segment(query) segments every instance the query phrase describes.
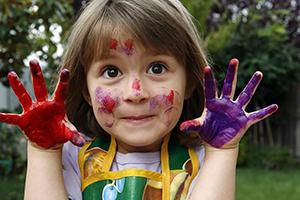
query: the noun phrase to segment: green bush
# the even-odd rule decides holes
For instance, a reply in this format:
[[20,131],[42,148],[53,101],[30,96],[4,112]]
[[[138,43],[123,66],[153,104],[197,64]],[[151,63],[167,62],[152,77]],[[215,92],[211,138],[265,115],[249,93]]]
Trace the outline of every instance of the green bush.
[[293,156],[289,149],[285,147],[273,146],[274,147],[261,146],[250,144],[249,145],[245,139],[240,145],[240,151],[238,159],[238,167],[251,167],[267,169],[272,169],[276,170],[280,169],[291,168],[297,167],[298,164],[296,159]]
[[19,129],[17,127],[0,123],[0,139],[1,143],[0,150],[0,175],[17,174],[23,173],[25,168],[26,160],[26,140]]

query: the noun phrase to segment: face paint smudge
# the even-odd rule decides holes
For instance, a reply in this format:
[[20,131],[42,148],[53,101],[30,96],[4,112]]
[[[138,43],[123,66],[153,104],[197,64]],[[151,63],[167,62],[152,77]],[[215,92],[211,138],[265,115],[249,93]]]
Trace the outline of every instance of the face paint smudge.
[[174,119],[174,115],[175,117],[177,112],[178,113],[180,105],[180,94],[176,91],[165,88],[162,88],[162,91],[160,91],[161,94],[156,95],[149,100],[149,109],[153,112],[154,110],[158,111],[159,110],[163,110],[162,117],[161,119],[164,124],[167,128],[171,126]]
[[96,99],[97,103],[101,106],[99,110],[100,111],[107,113],[107,114],[112,113],[113,109],[118,105],[119,105],[119,98],[117,97],[113,97],[111,93],[111,92],[103,90],[104,89],[98,88],[97,88],[95,92]]
[[168,95],[164,94],[160,95],[157,95],[151,98],[150,101],[150,109],[153,109],[157,107],[157,106],[168,107],[173,105],[174,97],[174,92],[175,91],[171,90]]
[[110,46],[111,51],[112,50],[116,50],[118,45],[118,41],[115,39],[111,39]]
[[129,56],[131,56],[133,53],[134,48],[133,41],[132,39],[127,39],[129,40],[126,40],[123,47],[123,51]]
[[141,95],[140,91],[141,93],[141,89],[140,80],[139,80],[136,78],[135,78],[132,84],[132,88],[135,96],[139,96]]
[[112,111],[116,104],[116,101],[109,96],[105,96],[102,100],[102,103],[104,107],[107,111],[108,113],[112,113]]
[[171,103],[169,104],[173,104],[174,96],[174,92],[172,89],[167,97],[167,100]]
[[140,81],[141,80],[136,79],[133,81],[132,88],[133,89],[139,91],[141,90]]
[[118,95],[119,94],[113,93],[109,90],[105,90],[99,87],[100,88],[96,88],[95,93],[95,99],[99,106],[98,110],[97,110],[101,117],[104,124],[107,128],[111,128],[113,126],[114,122],[114,118],[113,111],[116,107],[120,105],[120,99]]

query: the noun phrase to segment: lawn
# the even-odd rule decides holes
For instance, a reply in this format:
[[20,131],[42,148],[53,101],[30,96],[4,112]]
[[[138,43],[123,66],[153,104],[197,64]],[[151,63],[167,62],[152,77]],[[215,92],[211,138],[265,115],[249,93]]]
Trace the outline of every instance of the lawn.
[[0,177],[0,199],[3,200],[22,200],[23,198],[24,182],[24,178],[22,175],[22,178],[18,177],[9,177],[11,178],[4,177],[6,178]]
[[[293,200],[299,200],[300,194],[300,170],[290,170],[274,171],[270,171],[259,169],[237,169],[237,192],[236,199],[239,200],[267,200],[265,199],[280,200],[284,199]],[[7,178],[0,178],[0,194],[1,200],[19,200],[23,199],[24,178],[19,178],[13,177],[9,179]]]
[[265,170],[257,169],[237,169],[237,192],[236,199],[239,200],[267,200],[265,199],[280,200],[284,199],[293,200],[300,200],[300,169],[296,170],[269,171]]

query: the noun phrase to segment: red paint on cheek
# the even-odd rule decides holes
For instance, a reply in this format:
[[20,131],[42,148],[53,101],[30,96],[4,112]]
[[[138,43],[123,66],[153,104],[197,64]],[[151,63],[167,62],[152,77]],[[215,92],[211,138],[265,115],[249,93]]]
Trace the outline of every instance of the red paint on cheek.
[[167,97],[167,100],[172,104],[173,104],[174,96],[174,92],[172,89]]
[[103,105],[105,108],[107,112],[112,113],[113,110],[116,105],[116,101],[112,98],[109,96],[105,96],[103,100],[102,101]]
[[110,49],[115,50],[116,50],[118,45],[118,41],[115,39],[111,39],[110,45]]
[[133,89],[140,91],[141,89],[140,84],[140,80],[136,79],[133,81],[132,88]]

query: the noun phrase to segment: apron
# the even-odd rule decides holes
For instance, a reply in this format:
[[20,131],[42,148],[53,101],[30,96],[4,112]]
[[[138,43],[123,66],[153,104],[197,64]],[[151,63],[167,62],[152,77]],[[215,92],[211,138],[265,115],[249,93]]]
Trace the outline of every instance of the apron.
[[163,140],[161,148],[161,166],[162,172],[160,173],[148,170],[136,168],[128,169],[117,171],[110,171],[116,152],[116,140],[112,136],[108,141],[97,137],[92,141],[85,144],[81,149],[78,156],[81,175],[82,194],[83,200],[153,200],[161,199],[164,200],[177,200],[186,199],[190,184],[197,174],[199,169],[199,161],[196,152],[191,148],[187,148],[179,144],[173,136],[167,135]]

